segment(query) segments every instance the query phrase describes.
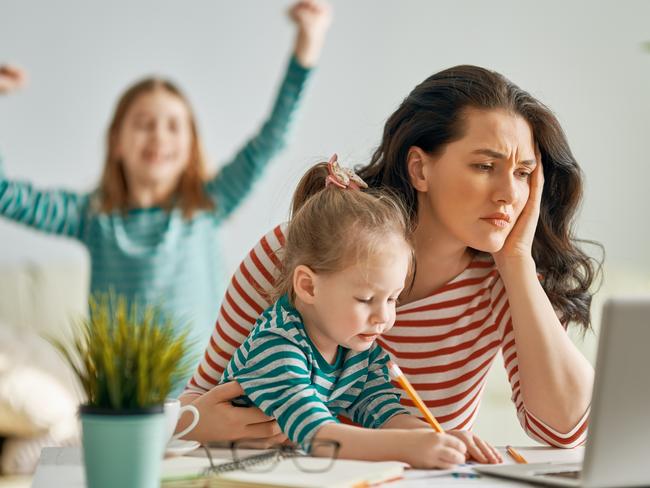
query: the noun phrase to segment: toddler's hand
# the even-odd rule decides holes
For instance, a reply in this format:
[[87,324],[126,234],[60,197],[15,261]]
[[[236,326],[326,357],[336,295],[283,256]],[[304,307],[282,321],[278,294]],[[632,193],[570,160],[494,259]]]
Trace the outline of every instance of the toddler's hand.
[[0,94],[7,94],[20,88],[26,84],[27,77],[26,72],[17,66],[7,65],[0,65]]
[[407,462],[414,468],[427,469],[435,468],[444,469],[450,469],[457,465],[465,462],[467,449],[466,445],[456,437],[448,434],[440,434],[428,428],[409,430],[405,432],[406,437],[403,446],[404,458],[400,460]]
[[449,431],[446,433],[461,441],[466,446],[467,452],[466,451],[467,458],[483,464],[498,464],[503,462],[502,456],[500,454],[494,447],[481,439],[470,431],[458,430],[453,431]]

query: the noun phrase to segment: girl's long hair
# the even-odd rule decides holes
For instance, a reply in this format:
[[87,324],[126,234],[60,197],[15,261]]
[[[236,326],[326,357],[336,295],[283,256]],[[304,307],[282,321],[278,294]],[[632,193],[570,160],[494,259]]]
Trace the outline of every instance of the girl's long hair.
[[533,245],[532,254],[542,279],[542,285],[563,324],[578,323],[586,331],[590,325],[591,286],[601,269],[601,264],[588,256],[578,245],[583,241],[603,247],[596,243],[578,240],[574,235],[574,221],[583,195],[583,174],[569,147],[566,137],[555,115],[543,104],[500,74],[477,66],[464,65],[447,69],[431,76],[415,87],[386,122],[381,143],[374,153],[369,164],[356,170],[370,186],[389,188],[400,196],[412,221],[417,222],[417,195],[410,182],[406,161],[409,148],[416,146],[433,156],[440,155],[447,144],[462,139],[465,129],[464,110],[468,108],[485,109],[503,109],[523,117],[531,126],[535,142],[540,146],[545,181],[542,198],[540,215]]

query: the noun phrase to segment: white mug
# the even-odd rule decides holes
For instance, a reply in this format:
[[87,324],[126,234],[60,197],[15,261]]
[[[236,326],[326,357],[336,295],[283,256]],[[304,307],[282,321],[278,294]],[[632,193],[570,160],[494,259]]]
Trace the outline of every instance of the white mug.
[[[164,406],[164,412],[166,420],[166,439],[170,441],[177,440],[190,432],[198,424],[200,415],[198,409],[192,405],[186,405],[181,407],[180,400],[176,398],[166,398]],[[175,434],[174,433],[177,424],[182,414],[187,411],[191,412],[193,416],[192,422],[183,430]]]

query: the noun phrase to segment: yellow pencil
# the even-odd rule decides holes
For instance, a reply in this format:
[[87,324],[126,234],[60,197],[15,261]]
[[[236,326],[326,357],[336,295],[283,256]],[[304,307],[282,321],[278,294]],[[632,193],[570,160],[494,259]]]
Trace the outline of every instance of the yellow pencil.
[[506,452],[511,456],[516,463],[521,464],[527,464],[527,463],[526,459],[511,446],[507,446],[506,448]]
[[439,423],[424,403],[410,383],[404,375],[398,365],[392,361],[387,362],[390,377],[398,382],[418,408],[426,420],[437,433],[444,433],[443,429]]

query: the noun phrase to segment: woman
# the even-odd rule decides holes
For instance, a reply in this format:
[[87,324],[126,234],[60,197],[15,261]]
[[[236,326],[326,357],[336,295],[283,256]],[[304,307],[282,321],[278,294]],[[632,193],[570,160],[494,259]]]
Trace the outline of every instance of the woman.
[[[594,370],[565,334],[569,322],[588,329],[590,321],[590,286],[596,274],[591,261],[576,245],[571,228],[582,194],[582,176],[558,121],[548,108],[499,74],[476,66],[458,66],[435,74],[416,87],[386,123],[383,138],[370,163],[357,172],[372,186],[389,187],[403,199],[414,225],[417,271],[413,287],[401,296],[394,328],[379,342],[399,364],[445,429],[470,429],[477,414],[488,370],[499,349],[503,354],[519,421],[531,438],[557,447],[572,447],[584,442]],[[231,407],[230,400],[242,393],[236,383],[215,387],[233,350],[244,340],[258,314],[269,305],[265,295],[278,273],[285,228],[280,226],[263,238],[233,276],[205,357],[181,399],[201,410],[201,423],[187,438],[202,440],[265,437],[272,441],[283,439],[275,422],[257,410]],[[414,406],[403,397],[403,405]]]

